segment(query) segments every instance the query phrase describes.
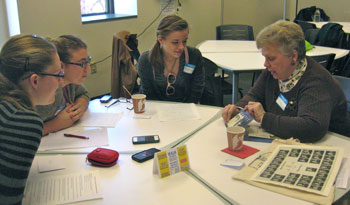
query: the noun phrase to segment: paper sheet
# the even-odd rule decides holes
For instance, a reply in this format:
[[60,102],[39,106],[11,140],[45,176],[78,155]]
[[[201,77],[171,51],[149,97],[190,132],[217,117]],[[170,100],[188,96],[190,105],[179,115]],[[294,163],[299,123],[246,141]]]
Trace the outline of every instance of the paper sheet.
[[343,160],[340,171],[339,172],[336,179],[336,187],[339,188],[346,189],[347,187],[349,177],[350,167],[350,159],[348,158],[343,158]]
[[[44,136],[41,141],[39,148],[39,151],[51,150],[64,149],[78,148],[108,146],[109,145],[107,128],[93,127],[71,127],[54,133],[50,133],[48,136]],[[90,138],[88,140],[84,139],[67,137],[63,137],[65,133],[86,136]]]
[[24,197],[22,203],[25,205],[58,204],[64,204],[95,199],[102,198],[101,186],[98,171],[92,172],[84,172],[65,175],[56,176],[48,177],[43,177],[36,179],[28,180],[25,188]]
[[191,103],[182,103],[180,104],[163,104],[159,106],[157,111],[158,111],[159,120],[162,121],[177,121],[192,120],[196,120],[200,119],[200,116],[196,107],[195,104]]
[[38,170],[40,173],[45,172],[59,170],[64,169],[66,168],[62,155],[53,155],[49,156],[42,156],[38,157]]
[[91,112],[87,111],[84,115],[78,122],[75,126],[95,127],[110,127],[112,128],[116,126],[117,122],[121,119],[122,115],[122,113],[99,113]]

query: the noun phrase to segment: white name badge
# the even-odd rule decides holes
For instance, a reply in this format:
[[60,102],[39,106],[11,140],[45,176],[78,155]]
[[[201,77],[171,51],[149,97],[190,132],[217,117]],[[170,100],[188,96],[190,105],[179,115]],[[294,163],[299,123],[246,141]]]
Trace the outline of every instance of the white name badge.
[[276,101],[276,102],[283,111],[284,111],[287,105],[288,105],[288,100],[282,95],[284,94],[280,94]]
[[158,152],[154,154],[153,173],[153,174],[157,174],[158,176],[162,178],[178,173],[178,172],[188,170],[190,167],[186,144],[181,146],[177,147],[164,151]]
[[192,74],[196,66],[192,64],[185,64],[184,68],[184,72],[188,74]]

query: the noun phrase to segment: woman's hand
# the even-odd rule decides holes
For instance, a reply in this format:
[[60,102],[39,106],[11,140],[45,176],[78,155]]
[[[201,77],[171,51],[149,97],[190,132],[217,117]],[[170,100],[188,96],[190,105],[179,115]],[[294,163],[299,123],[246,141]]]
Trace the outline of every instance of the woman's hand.
[[244,110],[248,111],[248,113],[252,116],[254,120],[260,123],[262,122],[263,117],[265,113],[265,111],[263,107],[260,102],[254,102],[250,101],[244,108]]
[[234,105],[228,104],[230,105],[226,105],[222,111],[222,117],[224,120],[226,124],[231,118],[237,114],[238,114],[239,110],[238,112],[238,107],[235,105]]
[[77,104],[72,104],[68,110],[68,112],[72,121],[74,122],[78,120],[82,117],[85,112],[85,106],[79,103],[75,103]]

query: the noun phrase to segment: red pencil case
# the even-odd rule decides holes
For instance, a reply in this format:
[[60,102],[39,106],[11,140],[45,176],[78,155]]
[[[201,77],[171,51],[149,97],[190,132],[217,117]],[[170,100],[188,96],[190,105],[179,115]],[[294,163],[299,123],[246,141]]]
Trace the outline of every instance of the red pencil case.
[[109,149],[103,148],[98,148],[94,150],[87,155],[87,160],[93,165],[106,167],[110,167],[116,164],[117,161],[119,157],[119,153],[117,151]]

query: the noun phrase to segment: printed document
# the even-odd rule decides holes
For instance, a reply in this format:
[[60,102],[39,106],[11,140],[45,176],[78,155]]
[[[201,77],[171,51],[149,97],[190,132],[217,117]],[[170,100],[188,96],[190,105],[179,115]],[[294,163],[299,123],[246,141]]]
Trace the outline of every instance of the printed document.
[[276,148],[266,161],[251,178],[252,180],[264,183],[267,183],[319,194],[319,195],[328,196],[332,187],[341,164],[343,157],[343,149],[335,147],[298,145],[278,145]]
[[35,179],[29,179],[26,184],[23,201],[23,205],[30,205],[53,204],[65,204],[95,199],[103,198],[101,190],[99,175],[100,174],[96,171],[92,172],[84,172],[72,174],[58,176],[48,177],[42,177]]

